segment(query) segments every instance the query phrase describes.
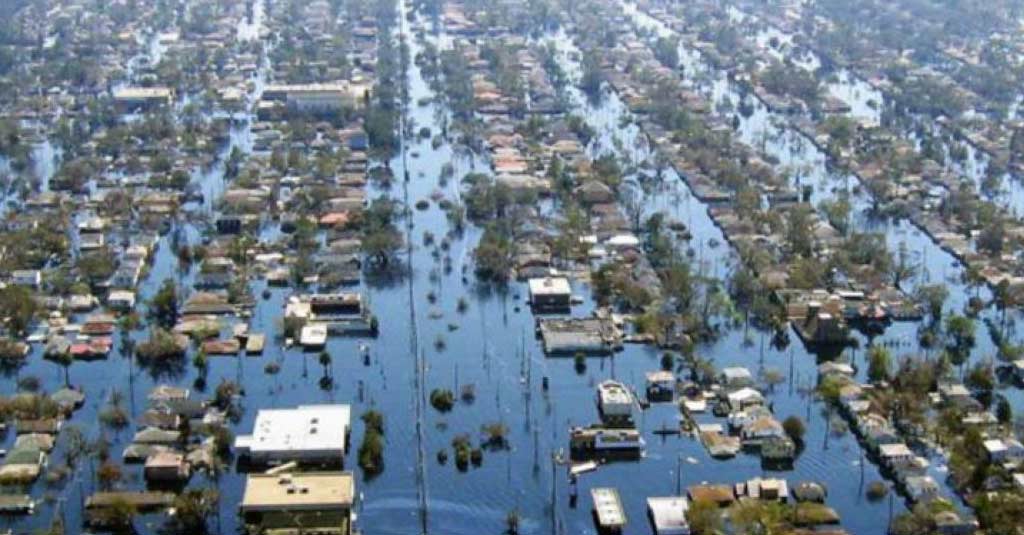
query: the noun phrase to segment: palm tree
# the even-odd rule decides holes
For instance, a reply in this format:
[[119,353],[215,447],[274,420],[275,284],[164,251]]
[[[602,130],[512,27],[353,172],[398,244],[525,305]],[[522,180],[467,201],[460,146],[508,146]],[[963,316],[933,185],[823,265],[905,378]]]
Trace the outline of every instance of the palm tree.
[[75,361],[72,355],[68,350],[55,355],[54,360],[64,368],[65,386],[70,387],[69,371],[70,365]]
[[330,374],[330,370],[329,368],[332,362],[332,358],[330,354],[326,351],[322,351],[319,355],[318,360],[321,365],[324,369],[324,377],[328,377]]
[[330,368],[332,360],[331,355],[326,351],[322,351],[319,355],[318,359],[323,369],[323,375],[320,381],[321,387],[326,390],[331,384],[332,380],[330,374]]

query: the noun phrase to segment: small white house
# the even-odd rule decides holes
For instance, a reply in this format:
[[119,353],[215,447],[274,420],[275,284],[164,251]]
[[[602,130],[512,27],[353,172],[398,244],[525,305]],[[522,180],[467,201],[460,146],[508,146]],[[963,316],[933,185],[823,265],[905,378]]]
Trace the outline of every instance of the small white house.
[[920,476],[912,476],[908,477],[904,480],[904,484],[908,497],[914,502],[927,501],[938,497],[939,493],[939,486],[931,476],[925,475]]
[[837,362],[829,361],[818,366],[818,376],[821,378],[832,376],[853,377],[855,371],[850,364],[843,362]]
[[561,277],[545,277],[543,278],[533,278],[528,281],[530,304],[536,309],[569,309],[572,291],[568,279]]
[[119,311],[129,311],[134,308],[136,301],[136,297],[134,291],[124,290],[114,290],[108,293],[107,304],[109,308]]
[[16,270],[12,272],[11,282],[15,285],[36,288],[37,288],[42,284],[42,276],[40,270]]
[[760,442],[772,438],[781,438],[785,436],[785,432],[783,426],[774,417],[768,416],[764,416],[753,421],[742,429],[741,433],[743,441]]
[[754,389],[747,387],[732,392],[727,395],[728,402],[732,410],[742,410],[748,407],[763,404],[764,399],[761,393]]
[[601,382],[597,387],[598,405],[603,416],[613,418],[628,418],[632,416],[634,407],[636,403],[633,396],[626,386],[616,381],[609,380]]
[[914,461],[915,455],[905,443],[895,443],[891,444],[882,444],[878,446],[879,456],[885,465],[893,469],[908,465]]
[[725,387],[730,388],[740,388],[750,386],[754,383],[752,374],[747,368],[741,367],[726,367],[720,373],[720,380]]
[[743,410],[733,411],[728,414],[727,419],[730,429],[736,431],[741,430],[760,418],[772,416],[771,410],[763,406],[753,406]]
[[1016,439],[1009,438],[1007,439],[992,439],[984,441],[984,447],[991,462],[996,463],[1019,463],[1024,460],[1024,446]]

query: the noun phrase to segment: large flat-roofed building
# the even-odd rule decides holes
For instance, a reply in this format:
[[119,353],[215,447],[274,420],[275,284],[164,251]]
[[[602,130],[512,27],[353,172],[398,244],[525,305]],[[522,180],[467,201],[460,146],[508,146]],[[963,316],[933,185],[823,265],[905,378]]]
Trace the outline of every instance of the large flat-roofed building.
[[130,109],[137,108],[147,108],[168,105],[172,103],[174,96],[173,90],[167,87],[127,87],[118,89],[113,92],[113,97],[116,104],[121,107]]
[[263,100],[285,102],[291,108],[299,111],[310,112],[336,111],[345,108],[361,108],[371,88],[367,84],[355,82],[333,82],[331,83],[303,84],[281,84],[269,85],[265,88],[262,96]]
[[355,494],[355,482],[351,472],[312,472],[289,474],[254,474],[248,476],[240,510],[249,533],[317,533],[347,535],[351,533],[351,515]]
[[350,426],[350,405],[310,405],[289,409],[260,410],[256,417],[252,435],[239,435],[234,442],[238,454],[256,463],[274,464],[295,461],[309,463],[341,465],[346,449]]

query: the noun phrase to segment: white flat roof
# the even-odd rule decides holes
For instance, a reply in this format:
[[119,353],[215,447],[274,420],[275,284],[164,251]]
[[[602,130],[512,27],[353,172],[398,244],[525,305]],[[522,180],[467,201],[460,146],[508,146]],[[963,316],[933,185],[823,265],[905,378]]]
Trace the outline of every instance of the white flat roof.
[[722,369],[721,374],[729,380],[742,379],[752,379],[752,373],[746,367],[727,367]]
[[659,535],[687,535],[691,532],[685,515],[688,508],[688,500],[684,497],[649,497],[646,502],[654,524],[655,532]]
[[275,454],[285,455],[289,452],[324,452],[345,450],[351,412],[350,405],[308,405],[290,409],[270,409],[260,410],[257,414],[252,435],[248,436],[239,436],[236,440],[236,447],[247,449],[254,454]]
[[160,98],[169,98],[173,95],[171,89],[166,87],[127,87],[115,90],[113,95],[115,99],[137,99]]
[[598,385],[598,389],[601,402],[604,405],[612,405],[631,404],[633,401],[632,396],[625,386],[618,382],[614,381],[604,381]]
[[545,295],[567,295],[571,294],[571,287],[568,279],[561,277],[545,277],[543,278],[533,278],[528,281],[530,294],[534,296]]
[[1002,439],[990,439],[983,442],[985,449],[989,452],[998,452],[1007,450],[1007,446]]
[[883,444],[879,446],[879,452],[882,457],[899,457],[913,455],[912,451],[904,443],[896,443],[894,444]]
[[617,491],[613,488],[593,488],[591,492],[594,508],[597,514],[599,524],[604,527],[620,527],[626,525],[626,517]]

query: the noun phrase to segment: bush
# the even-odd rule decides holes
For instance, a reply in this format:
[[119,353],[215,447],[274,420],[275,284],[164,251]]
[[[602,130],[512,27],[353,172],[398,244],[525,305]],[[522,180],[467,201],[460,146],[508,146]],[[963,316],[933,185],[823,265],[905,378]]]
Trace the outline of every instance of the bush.
[[801,419],[796,416],[789,416],[783,423],[783,428],[791,440],[798,445],[803,443],[803,438],[806,431],[805,426]]
[[434,389],[430,395],[430,403],[435,409],[442,413],[451,411],[454,405],[455,397],[453,391],[446,389]]
[[213,438],[216,453],[223,458],[229,457],[231,451],[231,447],[234,441],[234,436],[232,432],[228,427],[221,425],[213,425],[204,431]]
[[361,419],[365,426],[363,440],[358,453],[358,461],[360,466],[368,476],[380,473],[383,469],[384,427],[384,418],[381,412],[371,409],[362,414]]
[[111,406],[100,413],[99,418],[102,423],[109,427],[117,429],[124,429],[129,423],[129,417],[126,411],[121,406]]
[[31,375],[18,378],[17,385],[18,391],[37,392],[41,388],[42,382],[37,376]]
[[298,337],[305,322],[302,318],[291,316],[285,316],[282,321],[282,333],[285,338],[296,338]]
[[507,443],[508,427],[500,422],[493,422],[482,426],[482,430],[483,442],[485,446],[496,449],[503,449],[507,447]]
[[466,470],[469,464],[472,450],[469,437],[466,435],[458,435],[452,439],[452,445],[455,452],[455,459],[457,468],[462,471]]
[[363,440],[358,452],[358,461],[359,465],[367,475],[372,475],[380,473],[383,469],[383,452],[384,444],[382,436],[369,428],[364,435]]
[[869,500],[875,502],[879,501],[887,495],[888,491],[888,487],[883,481],[874,481],[867,486],[866,495]]
[[27,345],[7,338],[2,338],[0,341],[0,361],[4,364],[10,364],[19,365],[25,361],[27,356]]
[[381,435],[384,435],[384,416],[378,411],[370,409],[362,414],[361,419],[364,423],[367,430],[376,432]]
[[183,357],[187,349],[187,340],[175,335],[164,329],[157,328],[152,331],[148,340],[138,345],[137,350],[137,354],[143,361],[160,362]]
[[102,488],[109,489],[113,487],[113,485],[122,480],[123,476],[122,471],[120,466],[110,461],[105,461],[97,470],[96,476]]

